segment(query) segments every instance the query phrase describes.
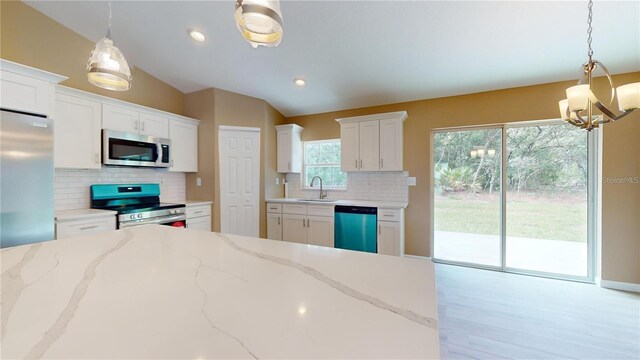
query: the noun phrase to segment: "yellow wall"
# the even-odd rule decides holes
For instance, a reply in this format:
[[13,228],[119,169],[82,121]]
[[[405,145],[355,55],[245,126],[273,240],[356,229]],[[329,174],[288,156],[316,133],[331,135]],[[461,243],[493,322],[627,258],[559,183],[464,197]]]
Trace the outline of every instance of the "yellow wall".
[[[409,116],[404,125],[404,169],[417,178],[417,186],[409,188],[409,206],[406,211],[406,253],[416,255],[429,256],[430,208],[429,201],[431,181],[430,176],[430,134],[433,129],[460,126],[492,124],[558,118],[558,100],[565,97],[564,90],[575,81],[562,82],[442,98],[287,118],[285,123],[295,123],[303,127],[302,138],[308,140],[339,138],[341,129],[334,119],[339,118],[387,112],[407,110]],[[617,185],[607,184],[603,186],[603,214],[602,279],[640,284],[640,184]],[[639,176],[640,150],[640,114],[636,113],[615,124],[605,125],[603,155],[603,176]],[[623,84],[640,80],[640,72],[615,76],[616,84]],[[608,95],[602,79],[596,79],[596,94]]]
[[[198,173],[187,174],[187,198],[193,199],[214,200],[212,222],[212,229],[220,232],[220,209],[219,165],[217,140],[219,125],[226,125],[252,127],[260,128],[261,159],[260,166],[260,187],[261,191],[259,200],[260,212],[259,216],[261,237],[266,237],[266,212],[265,197],[282,197],[281,186],[276,186],[275,157],[276,145],[275,124],[283,120],[283,116],[263,100],[217,89],[209,89],[185,95],[185,109],[188,116],[201,120],[199,131],[199,144]],[[202,186],[196,186],[196,180],[199,176],[202,180]]]
[[131,64],[133,81],[131,89],[125,92],[118,92],[101,89],[88,83],[85,70],[87,61],[95,43],[83,37],[43,14],[19,1],[0,1],[0,58],[69,77],[62,85],[170,112],[183,115],[183,93]]

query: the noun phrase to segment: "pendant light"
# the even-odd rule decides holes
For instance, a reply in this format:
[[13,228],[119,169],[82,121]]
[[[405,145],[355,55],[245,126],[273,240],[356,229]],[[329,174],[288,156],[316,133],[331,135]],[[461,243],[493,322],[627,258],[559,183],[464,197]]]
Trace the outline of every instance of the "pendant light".
[[118,48],[113,43],[111,36],[111,20],[112,16],[111,3],[109,1],[109,17],[108,28],[106,36],[96,43],[96,45],[91,54],[87,64],[87,77],[89,82],[98,87],[115,91],[126,91],[130,89],[132,78],[129,66],[125,58]]
[[237,0],[236,4],[235,19],[237,27],[243,37],[249,42],[252,47],[256,48],[259,46],[274,47],[281,43],[283,32],[283,23],[279,0]]
[[[584,77],[577,85],[567,88],[566,92],[567,98],[559,102],[559,107],[562,119],[573,125],[589,131],[600,126],[599,125],[615,121],[623,117],[640,108],[640,82],[632,83],[615,88],[610,74],[605,66],[600,62],[592,58],[593,52],[591,45],[592,39],[592,13],[593,1],[590,0],[588,4],[588,26],[587,31],[588,37],[587,41],[588,47],[588,59],[587,63],[583,65]],[[599,65],[608,79],[611,91],[611,95],[609,106],[612,104],[617,91],[618,104],[622,113],[617,115],[606,106],[596,97],[592,91],[592,79],[593,73]],[[597,116],[593,115],[593,105],[601,111],[604,116]],[[586,118],[581,114],[586,110]]]

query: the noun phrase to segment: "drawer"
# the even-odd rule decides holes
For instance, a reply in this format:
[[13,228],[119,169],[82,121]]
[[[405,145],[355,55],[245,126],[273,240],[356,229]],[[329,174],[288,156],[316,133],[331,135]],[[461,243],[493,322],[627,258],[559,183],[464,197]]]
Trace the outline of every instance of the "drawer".
[[209,205],[202,205],[200,206],[187,206],[186,209],[186,215],[187,219],[197,217],[211,216],[211,206]]
[[267,203],[267,212],[272,213],[282,213],[282,204],[276,203]]
[[383,221],[400,222],[401,220],[401,209],[390,209],[378,208],[378,221]]
[[282,212],[286,214],[295,214],[306,215],[307,213],[307,205],[301,204],[283,204],[282,207]]
[[61,239],[79,235],[89,234],[110,231],[116,229],[115,216],[112,217],[78,221],[56,223],[56,239]]
[[308,205],[307,214],[311,216],[328,216],[333,217],[334,215],[334,206],[332,205]]

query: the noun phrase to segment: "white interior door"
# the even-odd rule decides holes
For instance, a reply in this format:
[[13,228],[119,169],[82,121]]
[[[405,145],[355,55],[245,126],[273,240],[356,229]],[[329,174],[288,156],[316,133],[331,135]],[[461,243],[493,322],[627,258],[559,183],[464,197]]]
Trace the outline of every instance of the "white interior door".
[[259,212],[260,128],[219,126],[219,145],[220,169],[219,178],[220,182],[221,232],[225,233],[257,237],[259,236]]

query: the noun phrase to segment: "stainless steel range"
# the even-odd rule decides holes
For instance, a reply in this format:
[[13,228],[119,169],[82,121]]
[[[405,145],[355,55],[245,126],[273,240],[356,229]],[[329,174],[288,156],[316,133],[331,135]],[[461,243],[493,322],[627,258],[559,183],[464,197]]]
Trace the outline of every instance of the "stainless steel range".
[[91,186],[91,208],[117,211],[117,225],[119,229],[134,226],[149,224],[154,224],[167,225],[177,227],[185,227],[185,204],[160,203],[160,188],[159,184],[102,184]]

